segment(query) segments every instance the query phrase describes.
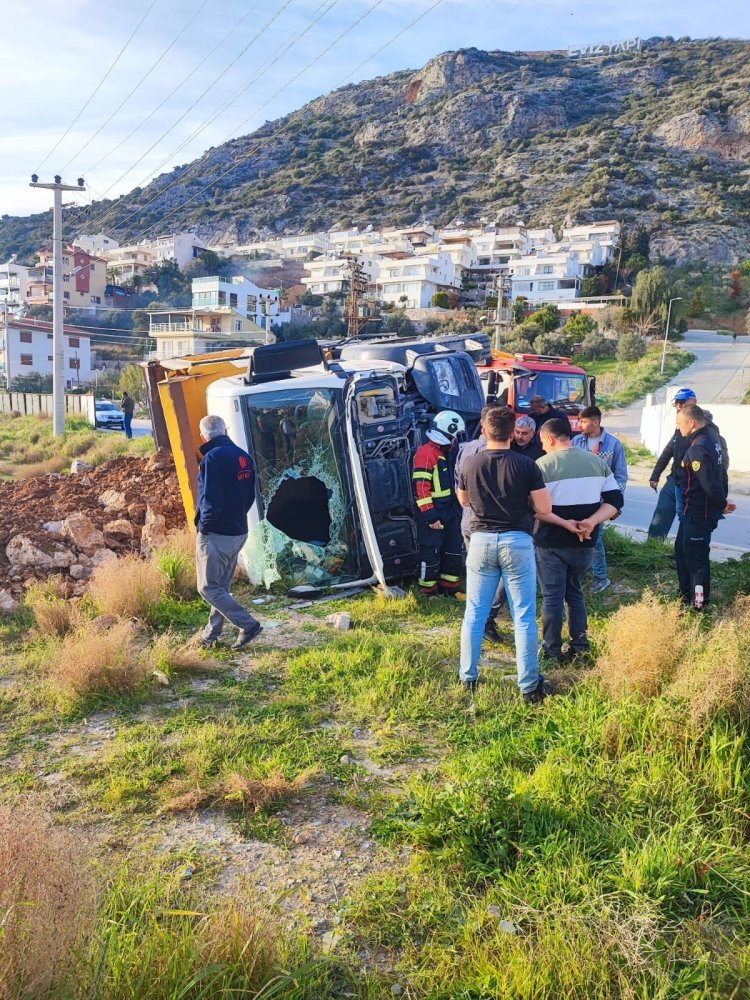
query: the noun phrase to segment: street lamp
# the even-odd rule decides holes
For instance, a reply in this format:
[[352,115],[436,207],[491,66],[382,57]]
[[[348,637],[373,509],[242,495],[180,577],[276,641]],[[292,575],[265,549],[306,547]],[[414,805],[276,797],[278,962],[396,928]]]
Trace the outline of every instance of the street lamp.
[[664,374],[665,361],[671,314],[672,303],[676,301],[681,301],[683,297],[675,297],[669,300],[667,321],[666,323],[663,348],[660,371],[660,374]]
[[615,278],[613,290],[613,294],[616,294],[617,290],[617,286],[621,261],[622,251],[622,245],[613,247],[613,249],[619,249],[618,258]]

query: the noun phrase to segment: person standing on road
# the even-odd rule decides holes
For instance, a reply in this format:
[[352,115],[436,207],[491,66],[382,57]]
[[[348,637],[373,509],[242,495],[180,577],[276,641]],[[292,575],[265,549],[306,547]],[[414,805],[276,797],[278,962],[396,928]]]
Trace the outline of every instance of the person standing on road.
[[534,511],[540,516],[551,511],[551,500],[538,467],[529,459],[510,450],[510,442],[514,432],[515,416],[508,407],[494,406],[484,413],[482,426],[487,442],[486,448],[464,461],[459,479],[458,497],[462,506],[471,508],[471,533],[467,565],[467,600],[461,635],[460,678],[467,690],[474,692],[478,682],[478,668],[484,628],[499,582],[502,577],[514,624],[518,685],[525,701],[535,703],[543,700],[546,693],[538,662],[538,631],[536,617],[536,578],[532,532]]
[[516,420],[514,435],[510,446],[512,451],[525,456],[535,461],[543,455],[544,451],[536,429],[535,421],[529,415],[520,415]]
[[135,405],[134,401],[127,391],[124,391],[120,406],[124,415],[123,421],[126,438],[132,439],[132,422]]
[[[580,433],[575,436],[572,441],[573,446],[588,451],[602,459],[611,470],[620,490],[624,493],[628,479],[628,468],[624,447],[618,439],[604,430],[601,425],[601,410],[596,406],[585,407],[579,414]],[[592,565],[594,581],[590,589],[592,593],[600,593],[612,585],[608,575],[602,528],[597,532]]]
[[[658,488],[659,477],[671,461],[671,469],[664,486],[659,494],[656,507],[648,531],[649,538],[663,539],[667,537],[676,516],[681,519],[684,506],[683,487],[687,477],[681,463],[688,445],[678,426],[673,435],[661,453],[651,474],[649,484],[655,492]],[[677,417],[682,408],[692,405],[698,405],[695,391],[687,387],[678,389],[673,399],[673,403]],[[729,469],[729,459],[727,445],[713,421],[709,411],[703,410],[710,432],[718,442],[722,450],[724,468]]]
[[[623,495],[611,470],[602,459],[586,449],[573,448],[566,423],[552,419],[544,424],[541,435],[546,455],[537,462],[552,499],[552,511],[548,514],[537,513],[537,523],[534,535],[537,566],[542,592],[543,655],[552,660],[564,663],[588,652],[587,613],[582,587],[583,580],[591,568],[599,525],[617,515],[623,506]],[[562,627],[566,606],[568,615],[569,648],[565,653],[562,648]]]
[[688,444],[681,461],[685,473],[684,508],[675,544],[675,555],[681,601],[701,611],[708,603],[710,596],[710,545],[711,535],[724,515],[735,511],[736,505],[728,500],[728,475],[724,466],[721,446],[709,429],[704,411],[696,405],[689,405],[682,408],[677,416],[678,430]]
[[457,436],[465,430],[464,419],[456,411],[446,410],[437,413],[426,433],[428,441],[419,447],[414,455],[412,477],[416,505],[419,552],[419,573],[418,584],[422,593],[428,596],[440,593],[446,596],[455,596],[459,590],[462,561],[461,512],[456,498],[453,463],[455,459]]
[[551,419],[558,419],[563,421],[567,425],[570,437],[572,438],[572,429],[568,417],[564,412],[553,407],[544,397],[538,395],[531,398],[530,403],[530,407],[531,415],[535,422],[537,433],[541,433],[541,429],[545,422]]
[[226,619],[240,631],[232,647],[240,650],[260,633],[262,626],[231,594],[230,590],[240,552],[248,536],[247,514],[255,501],[255,473],[252,458],[229,438],[224,420],[214,414],[200,419],[199,430],[203,443],[199,449],[203,457],[198,475],[198,500],[195,522],[197,528],[196,549],[196,568],[199,595],[211,606],[208,624],[200,634],[201,644],[207,648],[217,644]]

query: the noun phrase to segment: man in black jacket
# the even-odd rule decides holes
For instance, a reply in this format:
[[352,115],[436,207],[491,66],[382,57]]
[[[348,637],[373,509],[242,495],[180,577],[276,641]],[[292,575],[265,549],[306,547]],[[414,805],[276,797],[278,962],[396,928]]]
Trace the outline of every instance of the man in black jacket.
[[556,419],[561,420],[566,424],[571,440],[573,435],[572,428],[570,424],[568,416],[562,411],[557,409],[553,406],[542,396],[537,395],[531,398],[530,403],[530,407],[531,415],[535,423],[537,433],[539,434],[544,423],[551,419]]
[[229,592],[240,553],[248,535],[247,514],[255,500],[255,473],[251,457],[230,440],[224,420],[220,416],[208,415],[200,421],[199,429],[203,445],[199,448],[203,457],[198,476],[198,501],[195,523],[197,528],[196,563],[198,590],[201,596],[211,607],[208,624],[200,636],[203,646],[210,647],[217,643],[226,619],[240,630],[232,649],[240,649],[253,640],[263,627]]
[[682,467],[685,477],[683,492],[684,508],[675,545],[675,554],[681,600],[700,611],[707,604],[710,596],[710,536],[722,517],[736,509],[736,505],[728,501],[728,475],[724,465],[721,446],[708,427],[705,412],[695,404],[681,408],[677,418],[678,428],[687,445],[682,458]]
[[[656,492],[661,475],[671,461],[671,469],[658,498],[656,507],[648,531],[649,538],[666,538],[672,526],[675,516],[682,517],[684,502],[683,490],[686,479],[686,475],[681,463],[688,446],[687,439],[683,437],[677,427],[658,459],[651,474],[649,484]],[[713,421],[709,411],[703,410],[708,429],[721,448],[725,470],[730,466],[727,445]],[[673,406],[678,414],[685,407],[697,404],[695,392],[688,388],[680,388],[673,398]]]

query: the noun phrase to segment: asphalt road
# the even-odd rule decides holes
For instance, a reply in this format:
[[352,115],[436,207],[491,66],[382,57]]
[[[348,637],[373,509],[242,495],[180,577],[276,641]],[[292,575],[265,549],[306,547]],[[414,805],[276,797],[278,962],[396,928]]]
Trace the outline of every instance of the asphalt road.
[[[689,331],[679,346],[695,355],[697,360],[673,379],[671,385],[688,386],[694,389],[700,404],[739,402],[750,385],[750,337],[739,337],[736,344],[732,344],[731,337],[719,335],[709,331]],[[603,421],[606,429],[613,433],[623,434],[635,440],[639,440],[641,416],[644,399],[625,408],[607,411]],[[664,401],[666,387],[654,392],[655,402]]]
[[[737,510],[723,519],[712,535],[712,556],[736,557],[750,550],[750,497],[732,494],[730,488],[730,498],[737,503]],[[619,530],[624,530],[641,539],[648,528],[656,504],[656,495],[652,489],[645,485],[630,483],[625,491],[625,504],[622,515],[614,524]],[[677,530],[677,520],[675,520],[670,537],[675,537]]]
[[[132,429],[133,437],[151,436],[152,432],[151,420],[146,419],[141,419],[135,418],[132,423]],[[99,426],[98,430],[110,433],[124,434],[124,431],[118,428],[110,430]]]

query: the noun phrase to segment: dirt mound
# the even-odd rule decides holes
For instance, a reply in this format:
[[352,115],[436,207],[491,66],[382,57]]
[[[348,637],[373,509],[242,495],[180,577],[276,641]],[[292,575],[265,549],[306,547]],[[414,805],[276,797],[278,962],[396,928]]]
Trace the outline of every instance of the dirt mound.
[[77,583],[77,590],[97,563],[118,554],[141,550],[147,536],[152,543],[163,533],[185,526],[186,520],[172,458],[164,452],[147,458],[119,457],[96,468],[70,475],[51,475],[20,481],[0,482],[0,588],[19,595],[26,580],[44,578],[53,572],[62,573]]

